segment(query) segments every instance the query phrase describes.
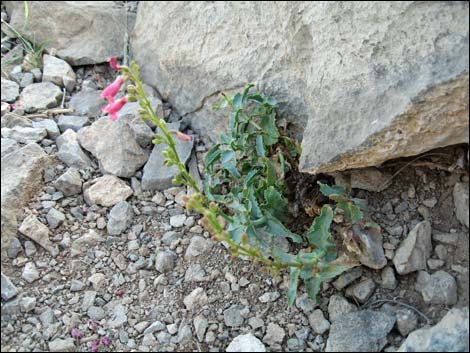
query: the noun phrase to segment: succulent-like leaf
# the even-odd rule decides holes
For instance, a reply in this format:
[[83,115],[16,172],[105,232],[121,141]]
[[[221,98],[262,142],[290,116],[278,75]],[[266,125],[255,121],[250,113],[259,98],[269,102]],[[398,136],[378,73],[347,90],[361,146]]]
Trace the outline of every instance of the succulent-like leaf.
[[300,268],[298,267],[290,267],[290,278],[288,294],[288,304],[290,307],[293,305],[296,296],[299,279],[300,272]]

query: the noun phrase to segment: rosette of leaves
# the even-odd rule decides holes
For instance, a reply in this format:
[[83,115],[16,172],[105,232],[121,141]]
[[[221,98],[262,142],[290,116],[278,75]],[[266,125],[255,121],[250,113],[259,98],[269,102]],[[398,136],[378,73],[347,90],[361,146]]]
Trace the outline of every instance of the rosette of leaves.
[[[315,300],[323,282],[335,277],[353,265],[349,263],[342,263],[338,257],[336,244],[330,232],[330,228],[335,212],[332,205],[324,205],[308,231],[304,236],[291,232],[284,224],[288,210],[288,203],[283,194],[285,174],[290,170],[296,168],[296,161],[300,151],[299,145],[293,140],[281,134],[276,124],[277,101],[258,92],[250,92],[253,85],[248,85],[245,90],[230,97],[226,96],[213,108],[218,109],[230,107],[229,130],[220,136],[220,142],[209,150],[205,158],[205,170],[204,193],[208,200],[218,205],[214,219],[222,217],[228,222],[226,231],[231,241],[240,246],[231,248],[233,255],[244,255],[248,252],[239,249],[251,249],[250,254],[275,271],[287,268],[290,272],[290,288],[288,292],[288,301],[290,306],[294,302],[299,281],[302,280],[310,297]],[[321,192],[332,199],[344,215],[347,223],[354,224],[363,220],[365,206],[362,200],[349,198],[344,189],[321,184]],[[307,246],[295,254],[288,252],[291,244]]]

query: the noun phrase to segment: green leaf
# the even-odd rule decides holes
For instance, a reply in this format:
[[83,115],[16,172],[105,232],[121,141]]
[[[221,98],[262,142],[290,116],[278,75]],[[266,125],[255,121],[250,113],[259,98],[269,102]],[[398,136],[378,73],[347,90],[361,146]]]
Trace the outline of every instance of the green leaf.
[[321,288],[322,280],[320,277],[313,277],[305,281],[305,285],[307,292],[308,296],[312,299],[314,303],[317,303],[317,296]]
[[333,218],[334,214],[332,208],[328,205],[324,205],[321,210],[320,216],[316,217],[311,226],[307,234],[308,242],[320,249],[330,246],[330,228]]
[[266,231],[273,236],[278,237],[285,237],[291,239],[293,242],[298,243],[302,243],[302,238],[298,235],[288,230],[279,220],[274,217],[268,212],[266,212],[267,222],[266,227]]
[[338,207],[344,210],[346,219],[346,222],[354,224],[359,223],[363,218],[363,213],[359,207],[355,205],[351,202],[347,202],[341,201],[337,203],[337,207]]
[[249,191],[249,197],[251,205],[251,215],[252,219],[258,219],[262,217],[262,213],[257,200],[254,194],[254,192],[253,188],[250,188]]
[[226,97],[222,97],[219,101],[214,104],[212,108],[214,110],[212,111],[217,111],[217,110],[225,108],[228,104],[229,101],[228,100]]
[[242,96],[242,101],[245,102],[248,96],[249,90],[256,85],[253,84],[251,83],[247,85],[244,90]]
[[336,185],[334,186],[330,186],[326,184],[324,184],[319,181],[317,181],[317,182],[320,187],[320,192],[324,195],[328,197],[329,197],[332,195],[340,195],[345,193],[345,189],[341,186]]
[[237,111],[242,108],[243,99],[243,95],[239,93],[237,93],[233,98],[233,109]]
[[215,161],[217,161],[220,157],[224,151],[220,149],[220,145],[218,144],[217,144],[211,148],[207,153],[205,157],[204,163],[206,168],[211,167]]
[[288,304],[290,308],[294,303],[297,291],[298,284],[300,272],[300,268],[296,267],[290,267],[290,280],[288,294]]
[[273,145],[278,142],[279,134],[278,130],[275,123],[275,112],[273,112],[273,113],[265,115],[262,117],[260,125],[262,127],[263,131],[265,134],[265,143],[268,147],[269,146]]
[[264,195],[265,205],[266,209],[278,219],[285,219],[286,217],[288,204],[284,197],[283,197],[281,193],[271,186],[264,190]]
[[266,174],[267,186],[272,186],[277,185],[278,177],[277,179],[276,169],[273,164],[273,162],[268,159],[266,161]]
[[249,186],[254,178],[259,172],[259,170],[257,169],[252,169],[246,176],[245,178],[244,185],[245,188]]
[[257,155],[260,157],[265,157],[266,153],[265,148],[264,150],[263,137],[262,135],[258,135],[256,138],[256,147]]
[[235,151],[228,151],[223,151],[222,154],[221,159],[221,163],[222,167],[228,171],[231,175],[237,178],[240,178],[241,176],[239,172],[236,167]]

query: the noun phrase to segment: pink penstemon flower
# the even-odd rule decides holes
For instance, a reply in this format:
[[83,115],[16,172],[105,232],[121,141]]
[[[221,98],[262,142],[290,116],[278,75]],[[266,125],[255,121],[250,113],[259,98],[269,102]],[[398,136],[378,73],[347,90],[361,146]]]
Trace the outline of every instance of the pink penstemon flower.
[[116,57],[112,57],[108,59],[108,62],[110,66],[113,70],[117,70],[120,69],[120,65],[118,64],[117,63],[117,59]]
[[102,97],[100,98],[107,99],[111,104],[114,100],[114,98],[121,88],[122,85],[125,81],[123,77],[119,76],[114,82],[104,89],[100,96]]
[[181,132],[176,130],[171,130],[170,132],[171,134],[175,134],[178,139],[182,141],[187,142],[192,140],[192,137]]
[[127,102],[128,100],[126,96],[123,97],[115,101],[111,102],[101,110],[108,113],[112,121],[116,121],[118,117],[117,118],[117,114]]
[[73,338],[79,339],[83,337],[83,333],[76,328],[72,328],[70,333]]
[[103,336],[102,338],[101,336],[100,343],[107,347],[111,346],[112,342],[110,338],[106,336]]

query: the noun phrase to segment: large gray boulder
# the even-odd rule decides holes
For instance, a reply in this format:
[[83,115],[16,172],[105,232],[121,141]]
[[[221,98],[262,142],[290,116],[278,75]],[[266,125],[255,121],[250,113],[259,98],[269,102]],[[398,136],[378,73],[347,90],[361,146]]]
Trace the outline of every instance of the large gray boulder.
[[[227,123],[228,112],[213,113],[210,108],[221,92],[234,92],[252,81],[262,91],[275,97],[280,103],[281,112],[303,136],[300,170],[313,173],[328,172],[379,164],[388,159],[417,154],[437,147],[469,141],[468,128],[469,4],[465,2],[313,2],[161,2],[140,2],[134,33],[131,37],[131,48],[146,81],[157,88],[179,113],[192,122],[193,127],[216,138]],[[186,30],[189,23],[192,31]]]
[[468,306],[460,309],[455,308],[450,310],[446,315],[439,323],[432,327],[425,327],[415,331],[409,335],[399,348],[397,352],[469,352],[469,310]]
[[[85,65],[105,62],[110,56],[120,56],[124,47],[124,43],[126,32],[126,12],[124,7],[119,7],[107,1],[39,1],[29,2],[29,16],[25,26],[23,2],[13,1],[5,1],[4,3],[11,18],[10,24],[22,33],[29,40],[34,40],[37,44],[48,40],[48,48],[55,48],[59,57],[74,65]],[[129,19],[128,23],[133,23],[133,19]],[[127,15],[133,17],[132,13]]]
[[16,235],[18,225],[17,218],[22,208],[40,188],[42,184],[42,174],[45,167],[50,160],[48,156],[37,143],[32,143],[8,154],[1,158],[1,244],[2,252],[7,249],[10,239]]

